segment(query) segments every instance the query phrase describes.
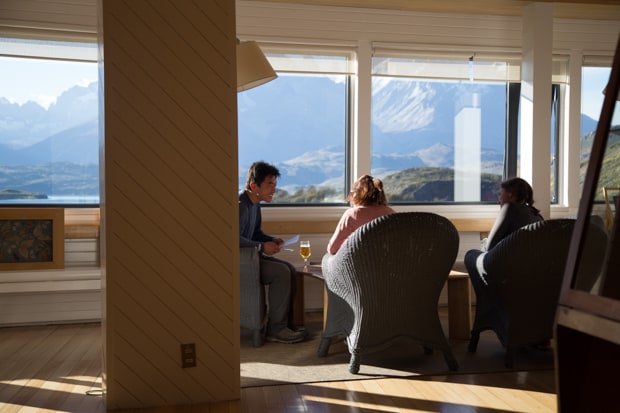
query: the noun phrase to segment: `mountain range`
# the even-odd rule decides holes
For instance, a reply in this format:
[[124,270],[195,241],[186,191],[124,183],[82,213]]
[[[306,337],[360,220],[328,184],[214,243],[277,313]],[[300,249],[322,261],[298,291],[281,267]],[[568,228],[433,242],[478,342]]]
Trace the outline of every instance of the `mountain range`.
[[[99,196],[98,162],[98,86],[95,82],[85,87],[75,86],[61,94],[56,101],[46,109],[33,101],[22,104],[10,103],[6,98],[0,97],[0,190],[17,190],[56,196],[72,195]],[[332,126],[344,117],[344,107],[330,107],[330,101],[338,105],[343,99],[331,95],[335,90],[319,83],[295,86],[314,89],[316,97],[305,101],[287,102],[288,96],[278,95],[270,96],[269,90],[253,89],[273,100],[273,104],[251,110],[252,95],[239,95],[239,143],[244,150],[239,157],[239,186],[245,182],[245,166],[258,146],[283,130],[296,130],[296,136],[283,144],[270,148],[270,161],[278,166],[282,174],[278,186],[291,193],[300,187],[329,185],[337,188],[342,187],[345,161],[343,138],[337,138],[343,144],[334,144]],[[451,167],[454,159],[454,102],[449,101],[453,91],[436,87],[432,90],[413,91],[403,88],[388,95],[374,98],[381,106],[373,116],[373,140],[378,146],[372,160],[373,174],[385,179],[396,172],[417,167]],[[503,160],[503,148],[487,146],[483,137],[482,164],[483,172],[493,174],[500,173]],[[404,109],[399,103],[418,98],[414,94],[425,93],[433,98],[431,107],[426,107],[424,112],[415,112],[417,116],[406,120],[398,118]],[[498,119],[503,119],[500,108],[490,98],[483,105],[482,131],[498,127]],[[313,122],[311,118],[305,125],[289,125],[285,120],[298,118],[292,112],[311,113],[321,106],[326,118],[323,122]],[[582,134],[595,129],[597,121],[582,115]],[[433,110],[432,124],[420,125],[426,112]],[[269,125],[258,131],[256,125]],[[302,149],[297,142],[305,142]],[[419,122],[408,126],[406,122]],[[271,122],[264,122],[266,116]],[[285,101],[277,103],[277,98]]]

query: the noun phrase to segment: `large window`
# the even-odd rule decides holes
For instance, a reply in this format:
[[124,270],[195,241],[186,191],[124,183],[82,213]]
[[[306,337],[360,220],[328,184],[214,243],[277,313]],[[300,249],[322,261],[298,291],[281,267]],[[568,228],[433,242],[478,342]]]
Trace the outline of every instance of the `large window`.
[[[383,179],[391,203],[497,202],[498,182],[512,171],[518,174],[518,100],[510,97],[518,94],[520,63],[518,56],[457,56],[453,54],[429,53],[415,55],[377,49],[373,55],[371,85],[358,85],[355,52],[341,48],[269,45],[262,48],[278,73],[276,80],[238,94],[239,168],[239,191],[243,188],[247,169],[252,162],[262,160],[275,164],[282,173],[274,204],[320,205],[344,203],[350,182],[351,160],[355,156],[370,157],[370,173]],[[37,204],[96,205],[99,201],[98,131],[98,98],[96,45],[90,44],[0,39],[0,123],[0,204]],[[356,125],[351,114],[358,88],[371,88],[371,154],[353,154]],[[552,194],[557,191],[557,151],[560,131],[555,120],[561,110],[558,89],[554,86],[551,152]]]
[[334,53],[320,52],[291,53],[272,47],[262,48],[279,76],[273,81],[238,94],[239,166],[239,190],[244,187],[248,167],[255,161],[262,160],[276,165],[281,173],[273,203],[288,204],[310,204],[343,203],[345,198],[349,117],[349,104],[351,65],[352,60],[348,53]]
[[98,81],[95,44],[84,44],[0,39],[0,156],[0,204],[26,204],[95,205],[99,203],[98,131]]
[[372,174],[382,177],[391,203],[460,202],[496,202],[499,183],[502,178],[506,138],[508,81],[518,79],[518,65],[505,61],[494,61],[471,56],[438,56],[392,51],[378,51],[373,59],[372,112],[373,116],[372,139]]
[[[580,129],[581,144],[580,184],[583,186],[591,149],[602,108],[604,97],[603,92],[609,80],[611,70],[610,61],[599,58],[586,57],[586,65],[582,69],[581,131]],[[595,196],[595,201],[604,202],[603,187],[620,187],[620,172],[618,168],[618,159],[620,159],[620,111],[617,104],[614,113],[609,136]]]
[[[511,55],[497,56],[479,54],[470,56],[454,54],[390,50],[377,50],[373,58],[372,105],[372,174],[382,178],[391,203],[463,203],[497,202],[500,182],[504,178],[518,175],[520,67],[519,59]],[[557,123],[560,101],[558,84],[554,84],[552,91],[551,160],[551,198],[554,203],[557,199],[557,161],[559,134]],[[554,82],[566,72],[566,61],[554,65]]]

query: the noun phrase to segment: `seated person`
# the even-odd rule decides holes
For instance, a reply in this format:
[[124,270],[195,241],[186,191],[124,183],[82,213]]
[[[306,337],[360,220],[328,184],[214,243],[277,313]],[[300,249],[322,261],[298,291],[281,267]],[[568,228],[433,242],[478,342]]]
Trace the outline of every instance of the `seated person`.
[[342,216],[333,235],[328,243],[327,252],[333,255],[338,251],[342,244],[356,229],[378,217],[396,212],[388,205],[386,196],[383,190],[383,185],[381,180],[368,175],[362,175],[354,184],[353,189],[349,195],[347,200],[351,203],[352,207],[346,210]]
[[483,265],[484,252],[492,249],[503,239],[518,229],[529,224],[544,220],[538,209],[534,207],[533,191],[529,183],[521,178],[516,177],[506,180],[500,184],[500,193],[499,197],[500,211],[493,226],[488,238],[483,241],[482,250],[471,250],[466,253],[464,261],[475,291],[479,294],[481,288],[488,283],[485,278],[486,274]]
[[272,257],[280,251],[280,246],[285,240],[263,233],[261,226],[262,220],[260,202],[271,202],[276,191],[277,179],[280,175],[279,170],[274,166],[261,161],[250,165],[244,191],[239,194],[239,215],[240,247],[255,247],[260,255],[260,275],[261,283],[269,286],[269,312],[266,336],[267,341],[286,343],[296,343],[302,341],[306,335],[305,329],[293,326],[293,307],[292,302],[295,296],[296,280],[296,271],[292,263]]

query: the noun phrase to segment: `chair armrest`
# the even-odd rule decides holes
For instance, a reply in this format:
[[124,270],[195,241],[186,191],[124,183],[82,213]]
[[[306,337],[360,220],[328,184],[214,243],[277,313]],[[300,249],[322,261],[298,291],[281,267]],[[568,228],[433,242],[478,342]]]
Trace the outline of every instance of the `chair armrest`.
[[262,329],[264,324],[265,306],[265,290],[260,281],[260,258],[255,248],[249,247],[245,248],[240,248],[240,323],[242,327],[258,331]]
[[260,264],[258,252],[252,247],[240,248],[240,274],[241,288],[242,292],[246,288],[253,289],[260,286]]

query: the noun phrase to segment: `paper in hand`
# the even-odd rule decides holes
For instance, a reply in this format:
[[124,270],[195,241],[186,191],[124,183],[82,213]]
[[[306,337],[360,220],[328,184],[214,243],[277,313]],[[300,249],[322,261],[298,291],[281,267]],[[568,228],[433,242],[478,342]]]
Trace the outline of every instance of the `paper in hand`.
[[296,235],[291,238],[283,243],[282,246],[286,246],[295,244],[299,242],[300,235]]

